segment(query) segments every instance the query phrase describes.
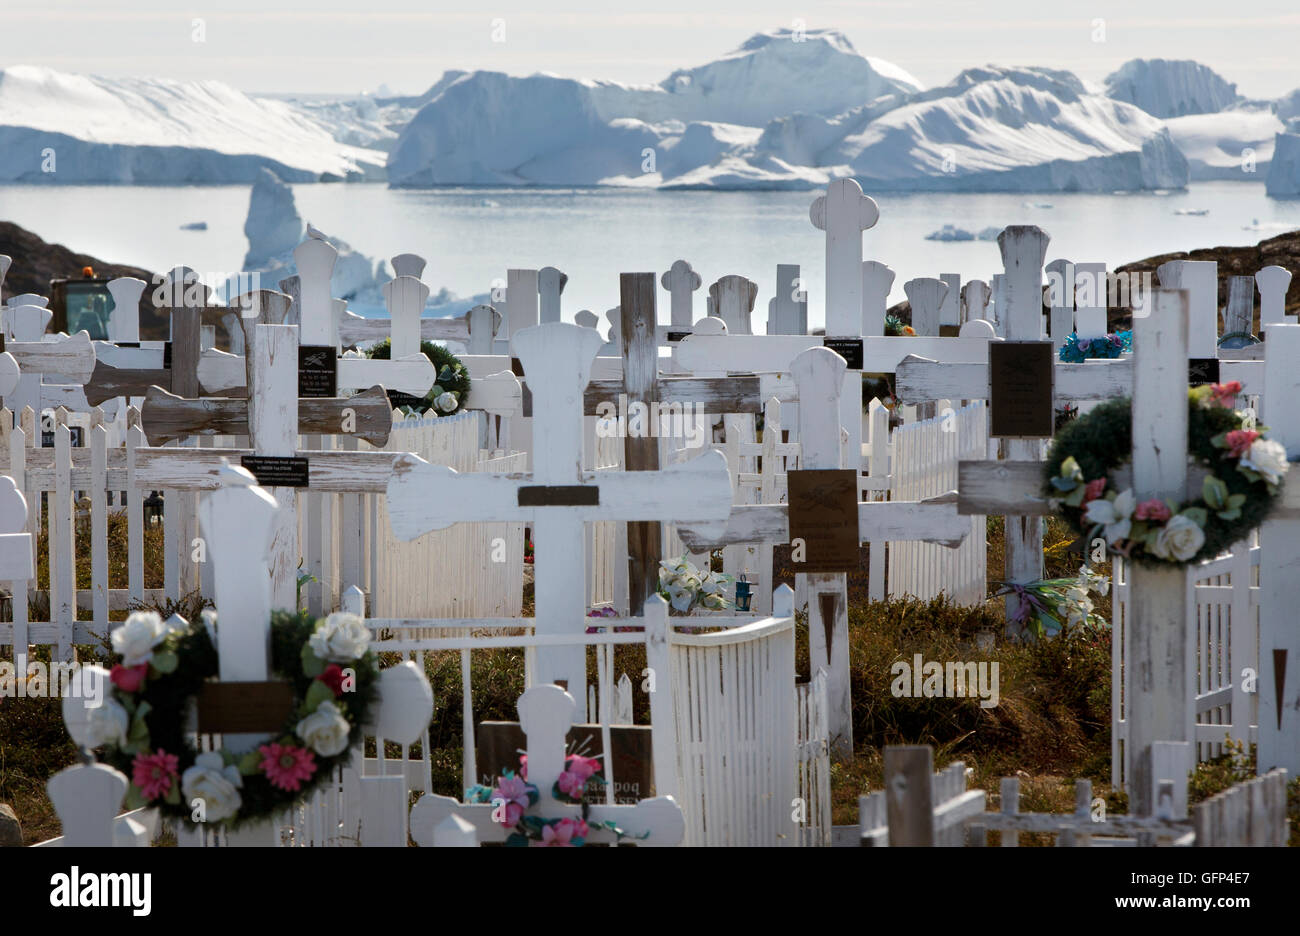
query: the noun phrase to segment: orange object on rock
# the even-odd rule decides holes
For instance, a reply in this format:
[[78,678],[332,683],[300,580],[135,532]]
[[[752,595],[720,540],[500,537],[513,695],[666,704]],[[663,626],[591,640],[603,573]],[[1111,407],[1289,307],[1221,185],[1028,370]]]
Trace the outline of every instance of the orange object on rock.
[[83,267],[82,273],[83,277],[88,278],[94,278],[95,274],[92,266],[86,265],[88,266]]

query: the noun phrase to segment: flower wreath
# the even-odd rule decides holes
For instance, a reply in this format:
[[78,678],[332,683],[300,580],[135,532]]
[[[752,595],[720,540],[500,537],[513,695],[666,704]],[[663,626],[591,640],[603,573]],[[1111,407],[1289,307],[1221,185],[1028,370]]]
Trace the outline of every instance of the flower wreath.
[[193,822],[193,806],[203,800],[203,823],[220,823],[230,829],[269,818],[307,797],[347,760],[350,747],[360,741],[370,708],[377,697],[378,664],[375,652],[368,650],[369,632],[361,618],[340,612],[318,621],[303,612],[276,611],[271,618],[271,669],[291,686],[293,707],[280,734],[242,756],[223,750],[200,752],[191,739],[190,715],[203,684],[218,675],[218,653],[204,623],[173,630],[155,612],[135,612],[109,635],[114,652],[123,658],[111,668],[112,690],[91,714],[89,729],[91,747],[104,746],[103,761],[130,777],[126,807],[156,806],[163,814]]
[[527,814],[527,810],[536,805],[540,797],[538,786],[527,782],[527,754],[520,756],[521,768],[518,774],[510,770],[504,770],[495,787],[477,785],[466,791],[466,801],[472,803],[492,803],[504,809],[504,824],[514,828],[504,844],[509,847],[583,847],[593,827],[610,832],[619,840],[631,836],[612,821],[589,823],[589,803],[585,795],[589,784],[598,789],[604,787],[600,760],[576,754],[566,754],[564,770],[554,782],[551,793],[557,801],[581,806],[581,817],[550,819]]
[[1132,331],[1122,331],[1091,339],[1083,338],[1072,332],[1064,341],[1059,351],[1059,358],[1062,362],[1077,363],[1090,359],[1112,359],[1120,357],[1122,353],[1132,351]]
[[1268,516],[1289,466],[1284,446],[1265,437],[1265,427],[1251,425],[1246,413],[1234,409],[1240,382],[1204,385],[1189,390],[1188,452],[1190,460],[1207,471],[1199,499],[1184,504],[1155,498],[1139,502],[1133,490],[1114,491],[1111,472],[1131,460],[1132,431],[1129,399],[1111,400],[1065,426],[1056,437],[1045,465],[1045,492],[1077,534],[1091,538],[1102,534],[1111,552],[1146,564],[1191,563],[1214,557],[1244,537]]

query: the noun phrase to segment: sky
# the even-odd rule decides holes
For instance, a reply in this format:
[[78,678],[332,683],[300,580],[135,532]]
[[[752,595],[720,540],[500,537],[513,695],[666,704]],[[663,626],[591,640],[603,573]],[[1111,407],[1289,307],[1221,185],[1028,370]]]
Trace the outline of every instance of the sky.
[[1095,83],[1130,57],[1191,58],[1211,66],[1249,97],[1276,97],[1300,86],[1300,67],[1293,52],[1300,37],[1300,1],[1258,0],[1230,5],[1217,0],[892,0],[732,0],[660,0],[656,2],[537,0],[211,0],[183,6],[174,0],[0,0],[0,65],[37,64],[67,71],[186,79],[220,79],[248,92],[354,94],[386,86],[396,93],[419,93],[446,69],[491,69],[519,75],[545,71],[569,77],[600,78],[632,83],[655,83],[676,68],[698,65],[723,55],[754,33],[779,27],[836,28],[844,32],[862,54],[892,61],[929,86],[947,83],[963,67],[992,63],[1059,67]]

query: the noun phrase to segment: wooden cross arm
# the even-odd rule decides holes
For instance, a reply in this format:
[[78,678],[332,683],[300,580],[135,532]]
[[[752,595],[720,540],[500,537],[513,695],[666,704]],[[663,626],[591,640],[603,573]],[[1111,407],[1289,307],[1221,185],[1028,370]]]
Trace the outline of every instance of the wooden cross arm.
[[[746,370],[756,373],[788,372],[794,358],[806,350],[825,345],[822,336],[787,336],[705,335],[696,334],[687,337],[678,345],[677,360],[682,367],[693,372],[714,372],[727,369],[729,362],[742,363]],[[904,358],[911,355],[950,362],[987,363],[988,338],[878,336],[864,338],[863,371],[871,373],[893,373]]]
[[447,466],[433,465],[409,453],[398,454],[387,489],[390,523],[397,538],[410,541],[432,530],[443,529],[460,522],[534,521],[540,512],[558,507],[587,521],[620,520],[654,520],[671,523],[690,522],[707,534],[720,534],[731,511],[731,479],[723,453],[710,450],[689,461],[658,471],[620,472],[581,472],[572,484],[535,483],[529,474],[460,473]]
[[[989,399],[988,363],[950,363],[910,354],[897,365],[895,391],[900,401],[907,403],[944,399]],[[1102,400],[1131,395],[1133,384],[1133,357],[1079,363],[1054,363],[1054,397],[1067,400]],[[1263,361],[1221,359],[1220,376],[1223,381],[1240,380],[1245,393],[1263,392]]]
[[[512,368],[512,357],[506,354],[492,354],[488,355],[462,355],[458,357],[472,377],[486,377],[502,372],[510,372]],[[621,357],[595,357],[592,363],[591,381],[606,380],[616,380],[621,383],[623,375],[622,361]]]
[[90,406],[96,406],[114,398],[145,395],[152,386],[171,387],[171,370],[156,369],[119,368],[97,361],[91,377],[84,387],[85,397]]
[[[388,318],[367,318],[345,311],[339,324],[339,335],[344,346],[369,341],[380,341],[391,336],[392,321]],[[470,333],[469,317],[467,313],[457,317],[420,318],[420,337],[422,341],[448,340],[462,342],[468,342]]]
[[[684,816],[680,807],[671,796],[662,796],[623,806],[594,805],[590,807],[588,821],[592,830],[586,842],[614,844],[618,841],[612,832],[594,827],[597,822],[612,821],[628,834],[628,839],[643,847],[677,846],[685,836]],[[452,797],[424,794],[410,811],[410,833],[412,840],[422,847],[433,847],[436,829],[450,816],[458,816],[474,827],[480,842],[503,842],[513,831],[513,827],[493,821],[493,804],[463,804]],[[581,806],[567,804],[554,804],[546,809],[546,819],[580,818]]]
[[[659,377],[656,382],[658,402],[663,405],[700,405],[706,413],[762,413],[762,398],[759,377],[704,378],[684,377]],[[601,404],[617,404],[619,396],[626,392],[622,379],[590,380],[584,393],[584,414],[598,416]]]
[[31,373],[56,374],[75,384],[84,384],[89,381],[95,369],[96,360],[95,352],[87,332],[82,331],[56,341],[8,342],[6,348],[22,370]]
[[[370,387],[381,384],[390,389],[422,396],[436,383],[437,371],[433,364],[422,354],[417,353],[394,360],[378,360],[363,358],[339,358],[337,364],[337,384],[339,388],[353,388]],[[233,396],[228,391],[244,389],[247,381],[245,357],[213,349],[202,352],[198,366],[198,380],[206,392]]]
[[[242,457],[257,454],[253,449],[187,449],[142,447],[134,450],[136,463],[134,485],[137,489],[216,490],[224,486],[220,476],[223,457],[236,466]],[[336,451],[301,452],[309,461],[309,486],[312,490],[327,493],[384,493],[396,460],[405,457],[405,453]]]
[[[959,516],[956,491],[923,500],[905,501],[862,502],[858,504],[859,538],[861,542],[890,540],[931,542],[951,548],[959,546],[970,532],[970,522]],[[754,543],[784,544],[790,542],[788,505],[734,506],[725,530],[717,535],[693,525],[678,525],[677,532],[683,543],[693,551],[727,545]]]
[[[210,398],[191,400],[172,394],[158,386],[152,386],[146,391],[141,413],[141,424],[151,445],[159,446],[173,440],[198,435],[248,435],[248,400],[240,398]],[[346,433],[364,439],[374,446],[384,446],[389,436],[392,423],[392,410],[384,387],[376,386],[354,396],[343,398],[301,398],[298,402],[299,433],[341,434],[349,409],[354,421],[354,428]]]
[[[1024,516],[1047,515],[1055,512],[1050,507],[1048,497],[1043,494],[1043,463],[1027,461],[981,461],[959,461],[959,484],[958,512],[963,515],[999,515]],[[1204,479],[1209,472],[1201,465],[1189,464],[1184,502],[1200,499]],[[1111,474],[1111,484],[1108,490],[1121,491],[1132,487],[1132,466],[1125,464]],[[1292,495],[1295,505],[1300,508],[1300,493]],[[1284,510],[1289,503],[1285,496],[1281,505]]]

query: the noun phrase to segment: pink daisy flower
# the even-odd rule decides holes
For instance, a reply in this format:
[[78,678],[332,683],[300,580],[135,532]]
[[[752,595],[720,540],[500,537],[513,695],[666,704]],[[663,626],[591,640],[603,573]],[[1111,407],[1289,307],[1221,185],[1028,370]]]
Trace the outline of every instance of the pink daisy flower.
[[271,742],[258,748],[263,757],[260,767],[266,774],[272,785],[289,792],[297,792],[301,787],[301,782],[309,779],[317,771],[313,753],[305,748]]
[[159,748],[155,754],[139,753],[133,762],[132,769],[132,781],[147,802],[167,795],[178,775],[178,757]]
[[503,776],[499,779],[497,787],[492,791],[492,800],[500,799],[505,801],[506,815],[505,825],[510,826],[517,824],[530,803],[528,786],[522,777],[516,776],[507,777]]
[[585,779],[577,774],[566,770],[560,774],[557,780],[557,787],[564,794],[575,799],[581,798],[585,787]]

